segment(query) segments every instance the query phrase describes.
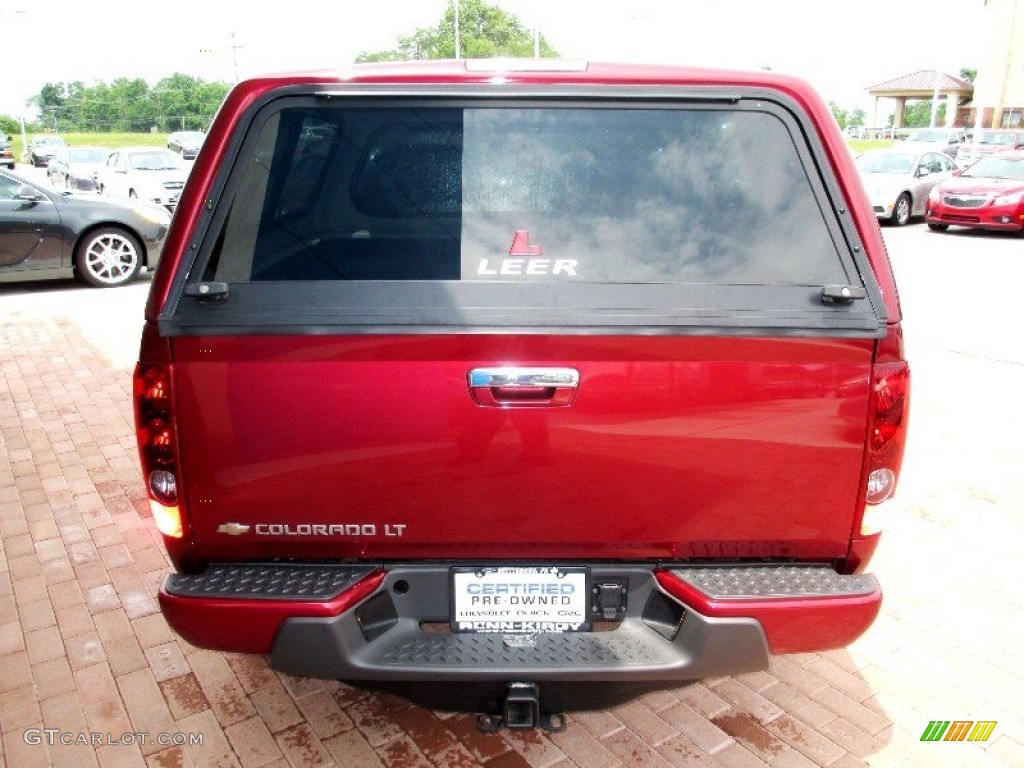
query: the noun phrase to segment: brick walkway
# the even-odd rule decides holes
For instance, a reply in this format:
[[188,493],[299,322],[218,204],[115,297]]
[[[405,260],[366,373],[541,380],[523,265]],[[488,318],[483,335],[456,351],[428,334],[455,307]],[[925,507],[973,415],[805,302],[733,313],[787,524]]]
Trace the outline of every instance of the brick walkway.
[[[131,374],[146,286],[104,292],[70,286],[0,286],[0,527],[0,768],[161,766],[492,766],[778,766],[1024,766],[1024,593],[1016,564],[1024,534],[1022,454],[1024,367],[933,350],[915,357],[915,411],[900,509],[895,510],[874,566],[887,593],[882,617],[867,635],[849,650],[777,658],[769,672],[711,680],[651,695],[608,711],[571,714],[565,733],[478,733],[470,716],[432,712],[390,696],[369,694],[336,682],[292,678],[269,670],[263,659],[198,650],[170,633],[153,597],[168,566],[147,511],[137,467],[130,403]],[[991,739],[984,743],[920,743],[929,720],[997,720]],[[156,744],[157,734],[202,734],[202,745]],[[150,735],[146,743],[61,744],[92,736],[130,742],[139,731]],[[968,410],[952,393],[978,393]],[[980,429],[1000,437],[979,439]]]

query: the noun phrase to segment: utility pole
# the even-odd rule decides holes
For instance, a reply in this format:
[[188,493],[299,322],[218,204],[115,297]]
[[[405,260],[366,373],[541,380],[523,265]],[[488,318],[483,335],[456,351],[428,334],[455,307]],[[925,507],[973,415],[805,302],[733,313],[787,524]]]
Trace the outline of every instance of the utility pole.
[[230,42],[229,46],[232,50],[234,78],[235,83],[239,82],[237,55],[237,50],[245,46],[236,43],[236,32],[230,32]]
[[22,156],[21,161],[24,162],[28,156],[29,143],[27,137],[24,113],[20,117],[20,124],[22,143]]

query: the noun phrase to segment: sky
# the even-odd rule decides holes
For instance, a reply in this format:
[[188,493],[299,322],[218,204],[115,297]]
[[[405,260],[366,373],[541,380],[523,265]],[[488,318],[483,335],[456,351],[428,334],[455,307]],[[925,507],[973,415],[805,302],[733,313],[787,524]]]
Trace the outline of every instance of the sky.
[[[538,26],[554,49],[565,58],[749,69],[768,68],[807,79],[826,99],[846,108],[863,108],[872,117],[867,87],[913,71],[937,69],[956,75],[962,67],[976,68],[985,49],[979,21],[985,0],[700,0],[627,0],[489,0],[533,28]],[[345,66],[361,52],[393,48],[399,36],[439,22],[447,0],[305,0],[289,3],[219,3],[214,0],[137,0],[133,2],[58,0],[0,0],[0,27],[4,36],[4,63],[0,86],[0,114],[32,116],[25,103],[45,82],[108,81],[120,76],[143,77],[152,84],[177,71],[206,79],[233,80],[264,73]]]

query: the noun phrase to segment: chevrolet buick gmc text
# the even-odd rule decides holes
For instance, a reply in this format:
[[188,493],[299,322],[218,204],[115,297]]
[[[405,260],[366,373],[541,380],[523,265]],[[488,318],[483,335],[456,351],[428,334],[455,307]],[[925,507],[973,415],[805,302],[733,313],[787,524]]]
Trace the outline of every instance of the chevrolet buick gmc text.
[[368,683],[478,683],[490,689],[508,726],[544,724],[542,687],[577,684],[659,684],[764,669],[770,655],[844,647],[868,628],[880,608],[881,587],[866,569],[897,482],[906,434],[909,381],[896,288],[877,224],[830,111],[803,81],[775,74],[554,61],[374,64],[246,81],[230,92],[208,134],[179,204],[150,294],[134,390],[140,455],[154,516],[176,569],[160,590],[161,607],[173,629],[198,647],[270,655],[272,667],[289,673]]

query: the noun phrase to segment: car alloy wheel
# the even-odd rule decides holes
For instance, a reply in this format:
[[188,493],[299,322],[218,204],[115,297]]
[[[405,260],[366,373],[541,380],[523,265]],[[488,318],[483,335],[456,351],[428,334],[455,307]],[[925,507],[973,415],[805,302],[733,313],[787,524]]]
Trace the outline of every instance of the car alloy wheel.
[[120,285],[128,282],[136,276],[140,270],[142,249],[137,239],[131,234],[123,229],[111,227],[97,230],[87,235],[79,245],[76,252],[76,261],[79,275],[92,286],[105,287]]
[[909,222],[911,215],[911,202],[909,197],[905,192],[899,196],[894,205],[891,220],[892,224],[896,226],[903,226]]

